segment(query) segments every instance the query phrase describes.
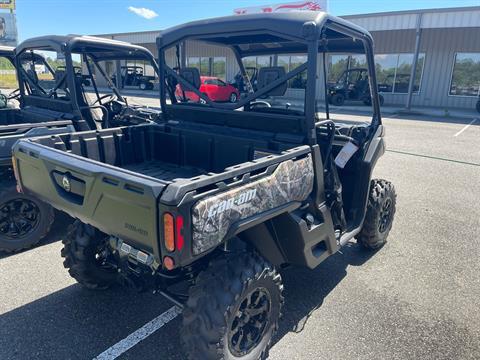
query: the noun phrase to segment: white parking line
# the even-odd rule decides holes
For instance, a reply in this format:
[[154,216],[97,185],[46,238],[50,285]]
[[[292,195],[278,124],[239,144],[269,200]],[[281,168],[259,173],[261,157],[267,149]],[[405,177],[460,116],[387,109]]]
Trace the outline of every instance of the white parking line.
[[99,355],[92,360],[113,360],[121,355],[158,330],[175,318],[181,313],[181,308],[174,306],[168,310],[143,326]]
[[457,137],[458,136],[466,130],[474,123],[479,119],[475,118],[474,120],[467,125],[454,135],[454,137]]

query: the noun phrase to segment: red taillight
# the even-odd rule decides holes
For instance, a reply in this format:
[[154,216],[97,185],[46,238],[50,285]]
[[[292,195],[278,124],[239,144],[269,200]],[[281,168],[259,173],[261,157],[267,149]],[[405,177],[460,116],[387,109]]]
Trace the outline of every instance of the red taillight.
[[180,215],[179,214],[176,218],[176,248],[179,252],[180,251],[183,249],[184,243],[184,237],[182,233],[183,228],[184,224],[184,220],[182,216]]
[[173,252],[175,249],[175,233],[174,218],[172,214],[168,213],[164,213],[163,217],[164,239],[165,248],[170,252]]

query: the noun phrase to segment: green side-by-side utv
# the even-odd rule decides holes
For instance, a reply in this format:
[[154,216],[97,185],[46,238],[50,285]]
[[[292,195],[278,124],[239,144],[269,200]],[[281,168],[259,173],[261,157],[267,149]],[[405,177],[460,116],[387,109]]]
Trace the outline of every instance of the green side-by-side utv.
[[[166,296],[183,309],[183,328],[181,332],[186,354],[191,359],[265,359],[278,326],[284,297],[280,270],[289,266],[300,266],[313,269],[356,237],[358,245],[372,251],[385,245],[394,219],[396,198],[394,186],[386,180],[372,179],[373,168],[386,149],[376,81],[372,38],[367,31],[342,19],[319,12],[293,12],[224,17],[189,23],[163,31],[158,39],[161,115],[158,123],[21,140],[14,146],[14,161],[18,186],[23,193],[37,197],[76,218],[63,242],[64,264],[72,277],[89,289],[105,289],[114,284],[122,284],[141,290],[153,290]],[[216,103],[200,92],[199,69],[182,66],[179,58],[174,69],[167,64],[166,54],[179,53],[186,40],[219,46],[233,53],[246,84],[250,82],[242,62],[245,57],[305,54],[305,62],[292,70],[279,66],[264,67],[258,70],[256,89],[250,84],[248,93],[235,104]],[[317,111],[317,97],[329,98],[326,80],[320,95],[317,78],[322,78],[321,62],[328,53],[365,53],[373,115],[370,122],[330,119],[327,100],[325,114]],[[303,106],[293,108],[288,102],[288,82],[299,74],[306,77]],[[194,102],[175,92],[179,84],[184,91],[195,92],[200,100]]]

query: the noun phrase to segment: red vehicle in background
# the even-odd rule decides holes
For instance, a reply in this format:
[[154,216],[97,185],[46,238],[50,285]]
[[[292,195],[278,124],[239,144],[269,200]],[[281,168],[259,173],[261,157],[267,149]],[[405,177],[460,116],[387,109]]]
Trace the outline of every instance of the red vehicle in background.
[[[212,101],[221,102],[229,102],[233,103],[237,102],[240,96],[238,89],[231,85],[226,83],[222,80],[218,78],[214,77],[205,76],[201,76],[201,81],[200,92],[208,96]],[[185,97],[191,101],[196,102],[200,100],[199,96],[194,93],[195,92],[185,91]],[[184,95],[180,85],[177,85],[176,92],[176,96],[181,99]]]

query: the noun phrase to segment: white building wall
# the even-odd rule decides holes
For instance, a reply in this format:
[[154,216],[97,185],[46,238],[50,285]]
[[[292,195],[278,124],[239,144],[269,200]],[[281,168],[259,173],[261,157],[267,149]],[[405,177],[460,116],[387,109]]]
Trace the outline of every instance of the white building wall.
[[[473,109],[478,99],[474,97],[460,96],[450,96],[449,93],[455,54],[457,52],[480,52],[480,27],[476,28],[432,29],[422,29],[422,34],[420,52],[426,55],[419,95],[414,93],[412,100],[414,106],[428,106],[448,108],[456,107]],[[376,54],[400,53],[404,52],[413,53],[415,44],[415,30],[405,30],[403,31],[392,31],[372,32],[375,43],[375,50]],[[384,94],[386,104],[405,105],[407,94]]]

